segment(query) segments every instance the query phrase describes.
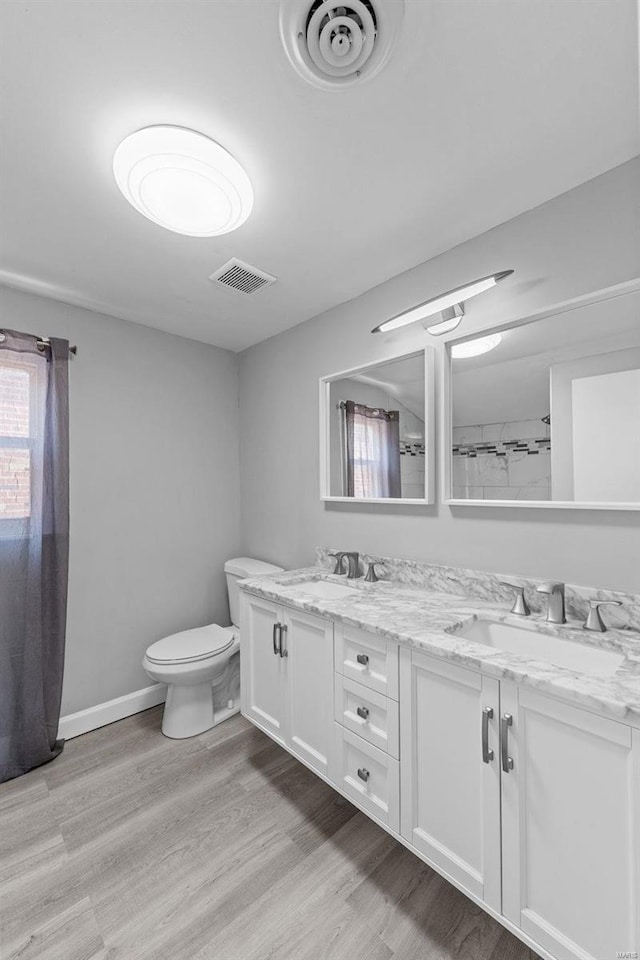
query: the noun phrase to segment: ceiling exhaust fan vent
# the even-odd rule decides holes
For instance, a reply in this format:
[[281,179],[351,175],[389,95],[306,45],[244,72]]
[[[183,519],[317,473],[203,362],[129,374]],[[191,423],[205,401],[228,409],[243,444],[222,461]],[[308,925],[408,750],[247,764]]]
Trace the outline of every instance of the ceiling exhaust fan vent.
[[212,281],[246,294],[252,294],[265,286],[275,283],[277,278],[246,263],[236,258],[232,258],[223,265],[208,278]]
[[306,4],[297,0],[282,0],[280,10],[280,28],[282,41],[290,61],[301,76],[309,82],[325,89],[337,89],[357,83],[374,76],[386,63],[401,23],[404,12],[404,0],[307,0]]

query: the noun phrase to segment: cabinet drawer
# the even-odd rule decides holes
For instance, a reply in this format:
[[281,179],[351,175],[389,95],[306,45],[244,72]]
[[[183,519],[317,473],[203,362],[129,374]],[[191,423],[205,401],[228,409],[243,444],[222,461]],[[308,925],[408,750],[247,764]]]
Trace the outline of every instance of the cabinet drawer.
[[370,743],[397,759],[399,755],[399,723],[398,702],[340,674],[335,674],[335,720]]
[[335,727],[337,768],[337,784],[344,793],[353,799],[368,813],[395,831],[399,833],[399,762],[371,744],[336,723]]
[[342,624],[336,624],[335,632],[336,644],[335,656],[336,670],[345,676],[396,700],[398,699],[398,648],[396,644],[374,634]]

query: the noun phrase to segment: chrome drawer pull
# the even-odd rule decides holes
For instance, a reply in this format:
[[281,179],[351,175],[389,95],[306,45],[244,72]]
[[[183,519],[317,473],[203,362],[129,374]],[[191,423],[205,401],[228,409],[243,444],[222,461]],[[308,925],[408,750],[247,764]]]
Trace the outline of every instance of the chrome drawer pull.
[[285,624],[280,624],[280,633],[279,652],[281,658],[288,657],[288,650],[283,644],[283,634],[286,641],[286,635],[288,628]]
[[365,666],[368,665],[369,661],[369,656],[365,654],[358,654],[356,658],[357,662]]
[[493,717],[494,712],[492,707],[484,707],[482,714],[482,761],[487,764],[494,759],[494,751],[490,749],[488,743],[489,721]]
[[369,780],[370,776],[370,772],[364,768],[358,768],[357,773],[359,778],[365,782]]
[[273,653],[277,656],[279,652],[278,643],[278,634],[280,625],[277,621],[273,625]]
[[362,718],[363,720],[367,720],[369,716],[370,711],[367,707],[359,706],[356,711],[358,716]]
[[511,714],[507,713],[502,715],[501,724],[501,747],[502,769],[505,773],[509,773],[513,769],[514,765],[513,759],[508,754],[508,732],[513,723],[513,718]]

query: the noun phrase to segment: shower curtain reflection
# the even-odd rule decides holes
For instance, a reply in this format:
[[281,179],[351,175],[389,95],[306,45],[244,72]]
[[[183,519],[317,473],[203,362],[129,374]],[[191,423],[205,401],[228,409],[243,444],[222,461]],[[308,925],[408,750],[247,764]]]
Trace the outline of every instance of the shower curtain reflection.
[[347,496],[359,498],[396,498],[401,497],[399,427],[399,412],[370,407],[347,400],[344,406],[346,432]]

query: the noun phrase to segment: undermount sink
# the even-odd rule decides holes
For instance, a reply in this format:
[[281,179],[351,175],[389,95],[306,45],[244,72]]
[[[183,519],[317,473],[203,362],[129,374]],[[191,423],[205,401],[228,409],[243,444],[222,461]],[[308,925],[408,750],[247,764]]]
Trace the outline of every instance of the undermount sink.
[[479,619],[456,632],[467,639],[524,657],[546,662],[590,675],[610,675],[616,672],[625,659],[622,654],[581,643],[559,638],[531,629],[522,628],[511,624],[483,619]]
[[350,587],[344,585],[322,580],[316,580],[299,584],[300,589],[304,591],[304,593],[320,599],[332,600],[337,599],[343,599],[354,595],[354,590]]

